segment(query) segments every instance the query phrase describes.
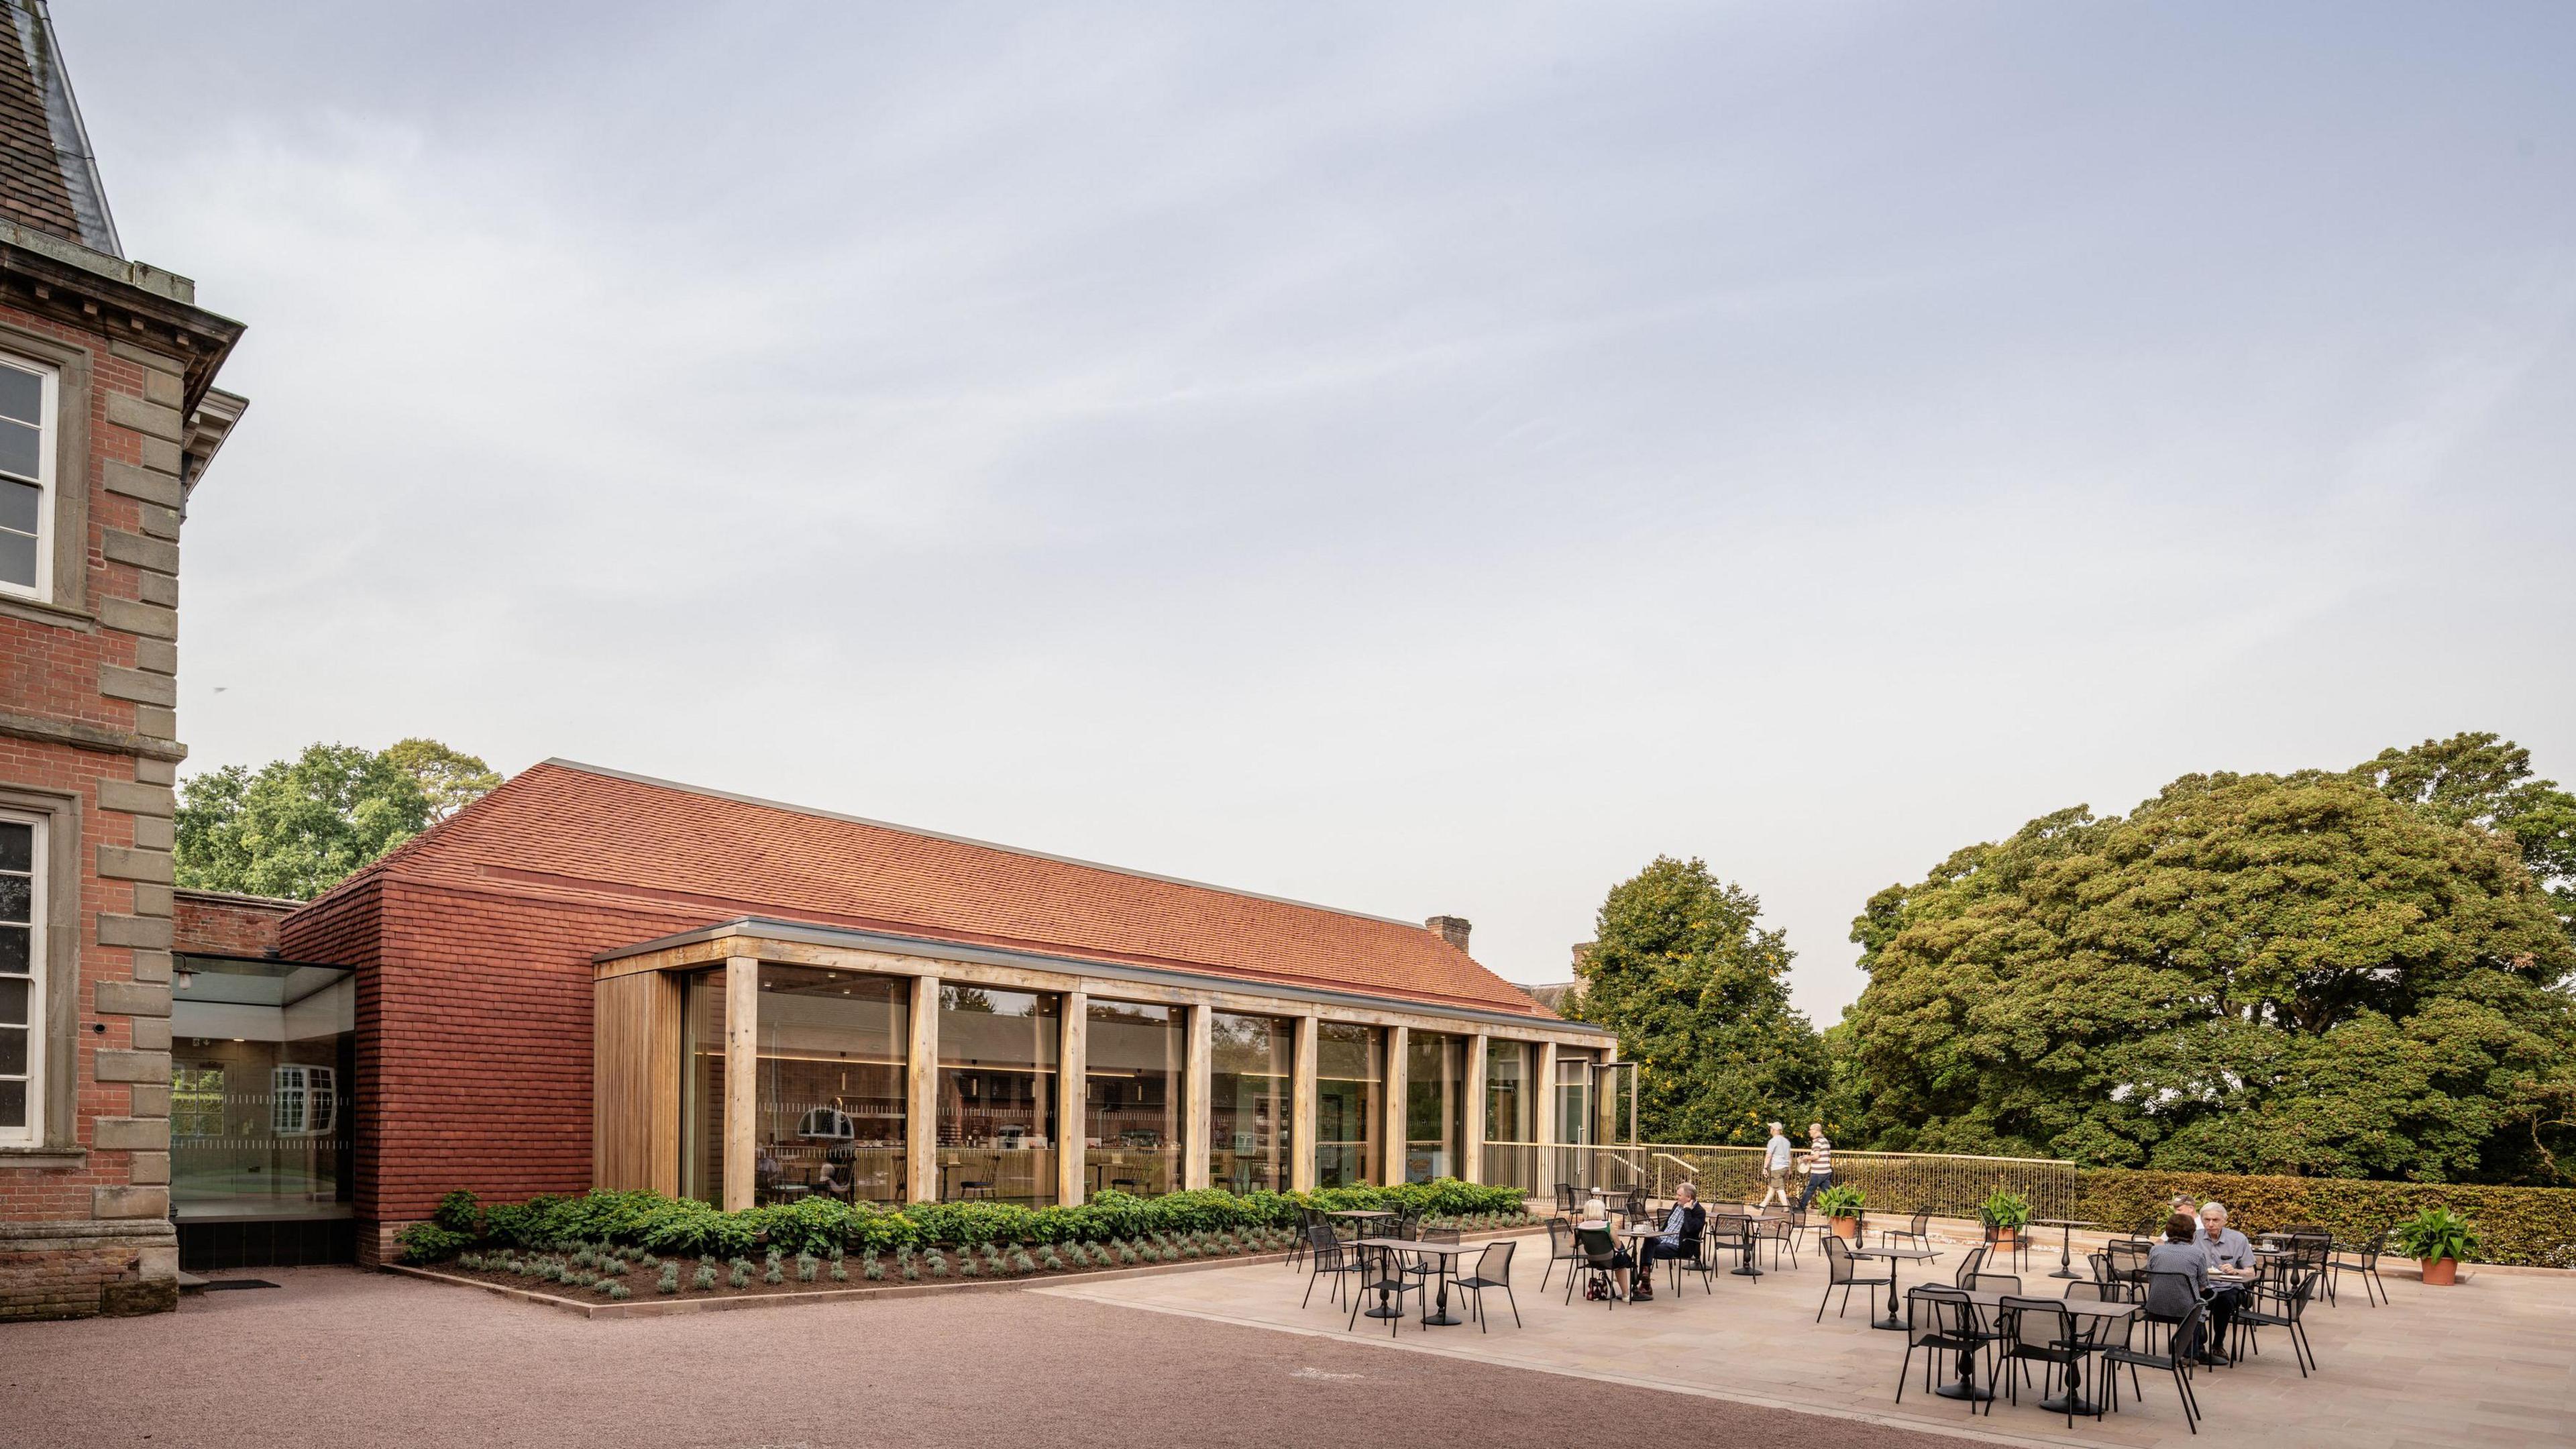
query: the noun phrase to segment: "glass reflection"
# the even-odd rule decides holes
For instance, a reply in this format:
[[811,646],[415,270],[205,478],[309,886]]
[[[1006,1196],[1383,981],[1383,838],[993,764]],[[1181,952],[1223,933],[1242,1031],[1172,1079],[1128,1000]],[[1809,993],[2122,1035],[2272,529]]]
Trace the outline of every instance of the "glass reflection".
[[1242,1193],[1258,1190],[1285,1190],[1291,1183],[1294,1023],[1292,1019],[1220,1013],[1211,1013],[1211,1086],[1209,1158],[1209,1184]]

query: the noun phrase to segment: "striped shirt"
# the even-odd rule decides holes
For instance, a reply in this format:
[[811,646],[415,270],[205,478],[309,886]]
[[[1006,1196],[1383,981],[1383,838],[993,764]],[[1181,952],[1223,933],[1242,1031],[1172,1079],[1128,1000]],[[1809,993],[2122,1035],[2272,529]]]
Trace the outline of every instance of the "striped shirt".
[[1826,1138],[1820,1136],[1811,1139],[1809,1147],[1809,1161],[1807,1170],[1812,1175],[1825,1175],[1831,1173],[1831,1144]]

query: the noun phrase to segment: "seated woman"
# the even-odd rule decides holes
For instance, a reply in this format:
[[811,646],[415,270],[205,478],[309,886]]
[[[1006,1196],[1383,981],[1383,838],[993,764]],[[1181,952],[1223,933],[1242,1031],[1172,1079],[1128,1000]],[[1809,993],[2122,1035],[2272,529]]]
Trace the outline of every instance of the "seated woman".
[[[2169,1273],[2188,1279],[2194,1293],[2205,1302],[2210,1290],[2207,1251],[2194,1240],[2200,1224],[2194,1215],[2177,1211],[2168,1219],[2163,1241],[2151,1246],[2145,1261],[2145,1272],[2149,1274]],[[2215,1344],[2188,1343],[2178,1346],[2184,1356],[2206,1358],[2216,1352]]]
[[[1632,1288],[1631,1271],[1635,1264],[1629,1252],[1614,1248],[1608,1263],[1617,1293],[1634,1301],[1637,1295]],[[1590,1229],[1606,1233],[1610,1230],[1609,1208],[1596,1192],[1584,1205],[1582,1218],[1573,1225],[1579,1230]]]

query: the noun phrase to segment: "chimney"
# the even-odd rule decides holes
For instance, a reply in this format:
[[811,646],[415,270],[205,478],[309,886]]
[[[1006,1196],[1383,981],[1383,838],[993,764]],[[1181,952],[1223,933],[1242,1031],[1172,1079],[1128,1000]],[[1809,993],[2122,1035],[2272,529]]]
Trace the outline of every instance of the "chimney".
[[1467,952],[1472,924],[1466,919],[1453,916],[1441,915],[1428,918],[1425,923],[1426,928],[1437,935],[1462,952]]
[[1597,941],[1574,943],[1571,949],[1572,966],[1578,977],[1589,956],[1597,945]]

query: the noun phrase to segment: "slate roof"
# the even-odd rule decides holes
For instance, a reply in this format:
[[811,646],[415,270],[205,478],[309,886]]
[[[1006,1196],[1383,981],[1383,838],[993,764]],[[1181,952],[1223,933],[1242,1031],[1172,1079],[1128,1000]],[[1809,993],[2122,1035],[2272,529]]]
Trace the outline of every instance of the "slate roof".
[[0,29],[0,219],[113,255],[122,255],[50,20],[42,0],[4,0],[8,24]]
[[374,876],[421,885],[528,892],[607,905],[644,901],[702,909],[709,923],[746,914],[1224,976],[1552,1019],[1544,1007],[1423,926],[656,780],[562,760],[535,765],[334,890],[334,896]]

